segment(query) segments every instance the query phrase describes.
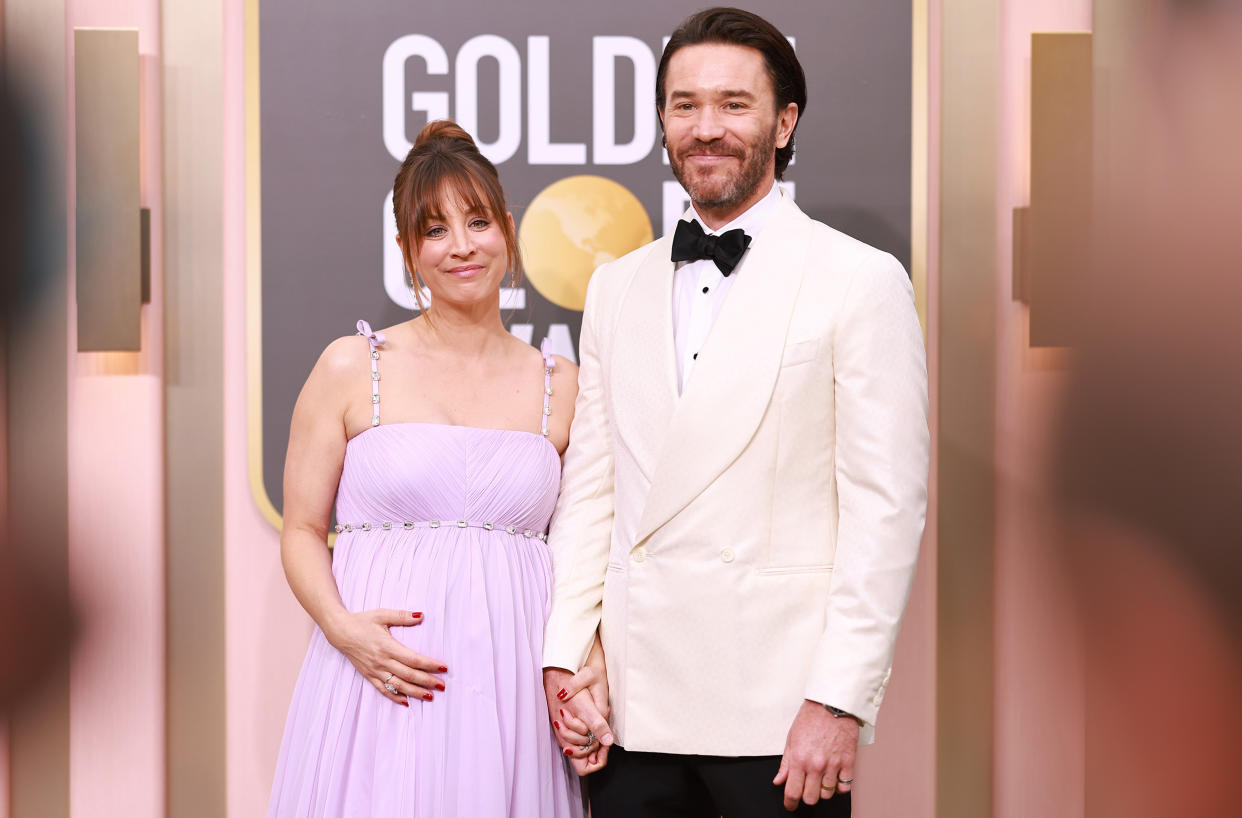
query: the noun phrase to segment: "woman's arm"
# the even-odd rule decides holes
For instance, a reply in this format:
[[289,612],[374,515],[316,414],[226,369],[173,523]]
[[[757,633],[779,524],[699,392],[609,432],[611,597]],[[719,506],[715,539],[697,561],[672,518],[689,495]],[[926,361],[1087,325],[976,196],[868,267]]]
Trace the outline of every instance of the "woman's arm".
[[349,356],[342,339],[328,347],[309,376],[296,402],[292,418],[284,474],[284,518],[281,536],[281,558],[288,582],[298,601],[327,636],[346,611],[331,573],[331,559],[327,541],[331,511],[342,470],[346,445],[345,415],[349,391],[338,388],[349,374]]
[[[345,609],[332,574],[327,538],[331,511],[343,467],[347,438],[346,418],[350,394],[369,395],[369,372],[365,362],[366,343],[358,338],[342,338],[330,345],[314,368],[300,394],[293,413],[284,477],[284,522],[281,538],[282,563],[292,592],[323,633],[381,693],[398,704],[406,704],[408,695],[430,700],[434,690],[444,690],[443,684],[434,673],[447,671],[439,661],[415,654],[391,636],[388,627],[421,625],[421,613],[385,609],[355,612]],[[396,693],[384,688],[386,681],[396,687]]]

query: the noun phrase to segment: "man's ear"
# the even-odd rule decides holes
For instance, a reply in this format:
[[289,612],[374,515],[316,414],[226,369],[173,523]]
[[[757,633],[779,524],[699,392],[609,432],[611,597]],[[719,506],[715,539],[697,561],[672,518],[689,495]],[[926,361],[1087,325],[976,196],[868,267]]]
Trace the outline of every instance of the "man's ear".
[[776,143],[776,148],[783,148],[787,145],[796,125],[798,118],[798,107],[796,103],[790,101],[785,108],[778,113],[778,123]]

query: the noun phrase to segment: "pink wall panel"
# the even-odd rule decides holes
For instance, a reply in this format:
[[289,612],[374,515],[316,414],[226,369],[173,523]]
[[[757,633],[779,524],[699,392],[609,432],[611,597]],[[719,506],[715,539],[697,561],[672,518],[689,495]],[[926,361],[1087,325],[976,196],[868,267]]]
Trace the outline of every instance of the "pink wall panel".
[[261,515],[252,496],[247,478],[246,257],[244,0],[228,0],[224,4],[224,171],[225,342],[226,606],[227,790],[228,815],[236,818],[265,814],[281,736],[296,676],[308,642],[312,624],[287,587],[280,561],[278,532]]
[[70,666],[70,806],[72,815],[120,815],[155,818],[163,814],[164,748],[164,634],[162,480],[162,452],[151,436],[160,429],[162,386],[154,375],[76,377],[70,411],[70,583],[83,627]]
[[1012,209],[1027,204],[1028,178],[1031,32],[1091,30],[1092,0],[1005,0],[1001,6],[1001,63],[998,147],[996,395],[997,521],[995,577],[995,701],[994,815],[998,818],[1055,815],[1059,818],[1081,818],[1084,814],[1084,744],[1085,676],[1080,627],[1070,602],[1064,568],[1055,561],[1054,537],[1044,490],[1044,473],[1061,392],[1067,380],[1063,350],[1028,348],[1028,308],[1012,299]]
[[126,815],[135,818],[156,818],[164,813],[164,592],[163,467],[160,290],[161,122],[159,99],[159,0],[69,0],[66,4],[66,35],[72,79],[73,27],[122,27],[139,29],[142,152],[141,163],[142,204],[152,209],[152,304],[142,308],[142,353],[76,353],[76,306],[73,296],[74,143],[72,87],[68,97],[69,311],[69,580],[83,624],[70,669],[70,808],[73,815]]

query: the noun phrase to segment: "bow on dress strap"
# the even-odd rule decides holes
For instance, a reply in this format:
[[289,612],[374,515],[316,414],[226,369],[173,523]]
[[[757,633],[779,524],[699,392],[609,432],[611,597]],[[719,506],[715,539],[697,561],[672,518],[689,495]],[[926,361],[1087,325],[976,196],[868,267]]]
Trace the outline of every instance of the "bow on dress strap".
[[368,322],[364,320],[359,320],[356,326],[358,334],[366,337],[372,346],[381,346],[385,343],[386,339],[383,333],[373,331]]
[[540,350],[544,360],[545,368],[550,370],[555,368],[555,360],[550,350],[550,346],[549,339],[545,338],[541,343]]

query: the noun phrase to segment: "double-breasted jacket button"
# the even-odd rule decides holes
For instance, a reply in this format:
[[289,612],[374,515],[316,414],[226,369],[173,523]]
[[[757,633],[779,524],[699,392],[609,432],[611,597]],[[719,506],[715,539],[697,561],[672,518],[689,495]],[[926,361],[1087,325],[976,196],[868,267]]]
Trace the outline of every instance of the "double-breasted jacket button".
[[647,557],[647,552],[644,546],[639,546],[633,550],[631,557],[634,562],[639,563],[643,563]]

